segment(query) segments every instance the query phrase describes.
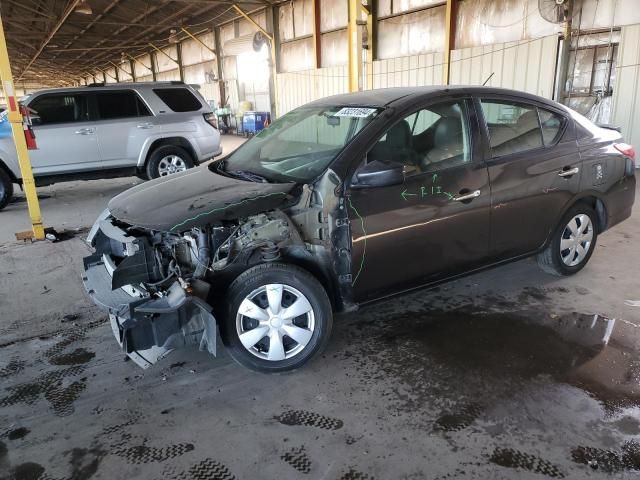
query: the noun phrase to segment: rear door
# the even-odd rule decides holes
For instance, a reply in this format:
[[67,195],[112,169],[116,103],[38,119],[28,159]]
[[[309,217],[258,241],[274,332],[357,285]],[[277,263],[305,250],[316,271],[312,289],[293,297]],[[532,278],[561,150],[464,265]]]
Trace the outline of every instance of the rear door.
[[543,245],[567,205],[579,191],[581,168],[581,163],[572,123],[561,110],[512,97],[493,96],[479,98],[478,109],[482,113],[485,139],[485,156],[488,167],[492,193],[491,212],[491,256],[493,260],[503,260],[535,251]]
[[88,95],[84,93],[60,93],[50,93],[39,95],[29,102],[28,106],[32,112],[33,129],[36,137],[37,149],[30,151],[30,158],[35,176],[65,173],[77,171],[100,169],[100,159],[97,140],[96,127],[90,116]]
[[106,169],[136,166],[145,141],[150,136],[158,132],[159,128],[156,124],[155,119],[150,110],[134,90],[106,90],[104,91],[96,91],[93,95],[97,120],[96,122],[99,148],[102,161],[102,167]]
[[401,184],[375,187],[359,187],[352,183],[347,198],[352,234],[352,282],[356,299],[362,301],[409,289],[474,268],[486,261],[489,245],[489,217],[490,195],[487,169],[481,160],[481,150],[474,148],[480,144],[476,115],[471,100],[459,98],[429,104],[397,120],[372,147],[356,173],[365,168],[368,173],[376,165],[399,163],[404,164],[404,180]]

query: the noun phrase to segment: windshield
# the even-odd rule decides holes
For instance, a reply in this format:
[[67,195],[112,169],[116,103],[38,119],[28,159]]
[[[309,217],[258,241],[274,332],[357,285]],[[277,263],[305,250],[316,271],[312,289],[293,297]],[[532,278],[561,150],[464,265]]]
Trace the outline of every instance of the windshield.
[[379,113],[380,109],[364,107],[317,106],[300,108],[288,113],[253,137],[216,167],[227,173],[242,172],[257,175],[269,181],[306,183],[313,180],[325,170],[344,147]]

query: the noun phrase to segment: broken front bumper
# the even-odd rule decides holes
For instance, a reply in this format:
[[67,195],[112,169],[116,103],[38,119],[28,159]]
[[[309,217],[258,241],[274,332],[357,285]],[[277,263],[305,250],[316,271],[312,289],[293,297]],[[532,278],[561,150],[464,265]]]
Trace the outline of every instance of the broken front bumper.
[[[108,311],[114,336],[126,354],[137,364],[143,368],[149,367],[175,349],[188,346],[196,346],[216,356],[216,322],[211,312],[211,307],[201,298],[188,294],[176,280],[162,297],[150,296],[142,287],[130,284],[122,285],[128,275],[139,280],[143,272],[148,272],[150,267],[146,263],[145,246],[138,239],[127,235],[125,231],[116,226],[108,213],[103,213],[90,233],[87,240],[97,251],[84,259],[84,270],[83,282],[87,292],[94,302]],[[121,256],[126,251],[125,257],[116,264],[113,256]]]

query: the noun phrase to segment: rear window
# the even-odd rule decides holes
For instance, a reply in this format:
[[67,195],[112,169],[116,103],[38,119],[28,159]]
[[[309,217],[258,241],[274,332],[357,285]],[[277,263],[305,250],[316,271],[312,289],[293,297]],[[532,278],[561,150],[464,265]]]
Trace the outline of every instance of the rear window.
[[134,91],[116,91],[114,92],[97,92],[97,99],[99,118],[103,120],[112,119],[146,116],[151,115],[148,109]]
[[202,104],[192,92],[185,88],[164,88],[160,89],[153,89],[154,93],[174,112],[188,112],[200,110],[202,108]]

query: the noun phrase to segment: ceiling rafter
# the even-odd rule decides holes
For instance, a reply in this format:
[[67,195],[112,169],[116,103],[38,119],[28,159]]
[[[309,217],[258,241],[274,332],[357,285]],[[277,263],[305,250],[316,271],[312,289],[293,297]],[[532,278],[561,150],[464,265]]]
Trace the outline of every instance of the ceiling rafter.
[[28,63],[22,70],[20,74],[17,79],[17,81],[20,81],[26,71],[30,68],[59,29],[61,28],[65,21],[75,8],[80,1],[81,0],[71,0],[71,2],[61,17],[56,23],[53,28],[49,33],[44,41]]

